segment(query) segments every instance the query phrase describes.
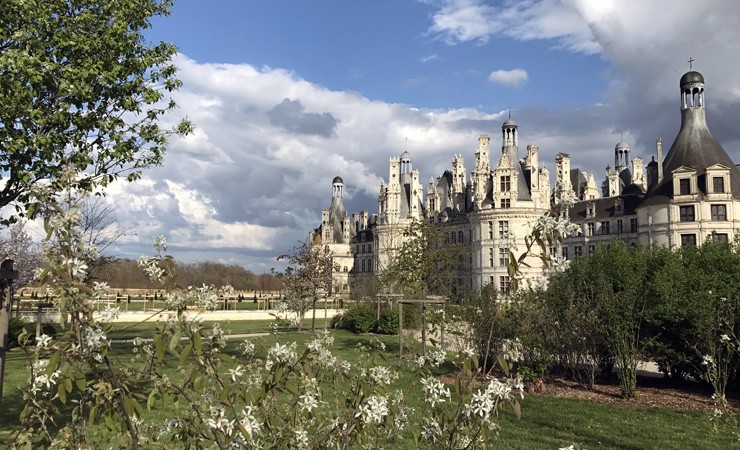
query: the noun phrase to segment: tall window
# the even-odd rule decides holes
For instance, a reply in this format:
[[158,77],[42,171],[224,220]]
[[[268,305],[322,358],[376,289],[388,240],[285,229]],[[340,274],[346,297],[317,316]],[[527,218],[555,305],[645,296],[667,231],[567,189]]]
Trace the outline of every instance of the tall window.
[[367,260],[363,259],[361,261],[361,272],[365,272],[366,270],[366,261]]
[[595,245],[588,245],[589,255],[593,255],[595,252]]
[[610,234],[610,222],[608,221],[603,221],[602,220],[600,229],[602,235],[606,235]]
[[505,247],[501,247],[503,248],[499,248],[499,267],[508,267],[509,263],[509,249]]
[[578,257],[582,256],[583,252],[582,251],[582,246],[575,246],[574,249],[574,257]]
[[633,233],[637,232],[638,226],[638,219],[636,218],[631,218],[630,221],[630,232]]
[[507,176],[501,176],[500,179],[500,190],[503,192],[509,192],[510,190],[510,176],[506,175]]
[[503,294],[508,294],[510,286],[510,280],[509,276],[500,276],[499,279],[499,283],[500,293]]
[[489,248],[489,265],[490,267],[494,267],[494,250],[493,248]]
[[724,178],[722,177],[713,177],[712,182],[713,180],[713,192],[716,193],[723,193],[725,192],[724,187]]
[[500,220],[499,223],[499,238],[504,238],[504,237],[509,231],[509,222],[505,220]]
[[508,209],[511,207],[511,203],[510,199],[506,198],[505,199],[501,199],[500,206],[501,204],[501,209]]
[[459,243],[463,243],[464,241],[464,235],[463,231],[459,231],[458,234],[458,241]]
[[623,221],[622,219],[618,219],[617,222],[617,232],[618,234],[622,234],[623,232]]
[[696,244],[696,235],[694,234],[682,234],[681,237],[681,245],[684,246],[692,245],[695,246]]
[[712,239],[714,242],[723,243],[727,243],[728,241],[728,234],[724,233],[712,233]]
[[562,256],[566,261],[567,259],[568,261],[569,257],[568,247],[563,246],[565,247],[562,248]]
[[680,195],[688,195],[691,193],[690,190],[690,179],[688,178],[684,178],[679,180],[679,187]]
[[680,214],[680,222],[691,222],[695,221],[694,205],[687,206],[679,206]]
[[587,231],[586,235],[589,236],[593,236],[594,234],[595,225],[593,222],[589,222],[588,224],[587,222]]
[[489,239],[493,239],[494,232],[494,228],[493,221],[489,221],[488,223],[489,231]]
[[727,221],[726,206],[727,205],[721,204],[717,205],[710,205],[711,213],[711,221]]

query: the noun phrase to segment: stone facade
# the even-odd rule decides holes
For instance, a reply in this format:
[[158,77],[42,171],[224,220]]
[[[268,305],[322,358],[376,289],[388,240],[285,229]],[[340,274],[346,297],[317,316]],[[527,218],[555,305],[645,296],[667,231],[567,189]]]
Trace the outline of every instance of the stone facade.
[[[614,167],[607,166],[600,190],[594,174],[571,168],[570,156],[564,152],[556,155],[554,185],[551,190],[550,172],[539,161],[538,146],[528,145],[524,154],[520,154],[518,125],[510,117],[502,124],[501,151],[491,155],[491,137],[481,134],[474,155],[475,163],[468,179],[462,155],[454,155],[451,168],[430,181],[426,190],[421,187],[419,171],[412,169],[412,159],[408,152],[390,160],[388,180],[381,182],[376,215],[362,211],[349,218],[341,203],[343,180],[334,178],[331,208],[323,210],[321,226],[310,234],[314,245],[327,245],[334,253],[340,269],[335,278],[335,292],[346,294],[387,267],[395,251],[403,242],[404,232],[415,220],[427,220],[443,229],[446,242],[470,246],[469,269],[458,274],[457,286],[476,289],[491,283],[505,294],[510,284],[507,268],[510,248],[517,256],[525,247],[523,238],[532,232],[529,223],[551,210],[552,192],[571,191],[577,200],[568,213],[570,220],[581,227],[580,235],[567,238],[562,245],[547,251],[560,253],[565,259],[588,255],[601,243],[617,240],[627,244],[637,243],[663,245],[671,247],[700,244],[708,239],[731,241],[740,228],[740,170],[712,135],[706,123],[703,75],[691,70],[680,79],[681,129],[664,160],[661,139],[656,139],[656,154],[646,168],[641,157],[630,158],[630,147],[621,141],[614,148]],[[525,280],[548,276],[539,258],[529,257],[522,269]]]

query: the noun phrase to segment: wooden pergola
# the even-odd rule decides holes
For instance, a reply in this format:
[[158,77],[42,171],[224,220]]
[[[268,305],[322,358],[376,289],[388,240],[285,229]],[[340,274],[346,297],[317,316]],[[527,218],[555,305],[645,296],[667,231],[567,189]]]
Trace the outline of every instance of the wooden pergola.
[[[447,299],[446,297],[436,296],[428,296],[424,299],[405,299],[401,298],[397,300],[398,305],[399,327],[399,359],[403,354],[403,304],[420,304],[422,308],[422,354],[426,356],[427,325],[426,314],[426,306],[429,304],[444,305]],[[444,346],[444,333],[445,329],[443,320],[441,325],[440,334],[440,343],[443,348]]]

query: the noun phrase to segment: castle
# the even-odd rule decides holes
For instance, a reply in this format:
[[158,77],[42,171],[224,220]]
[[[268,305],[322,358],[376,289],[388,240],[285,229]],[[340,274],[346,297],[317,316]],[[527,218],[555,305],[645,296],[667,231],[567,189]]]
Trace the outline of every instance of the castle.
[[[501,151],[496,153],[493,167],[489,135],[480,135],[475,153],[475,165],[468,178],[462,155],[453,156],[452,168],[430,182],[425,191],[408,152],[390,160],[387,184],[381,181],[377,213],[371,216],[365,211],[349,216],[342,204],[343,179],[334,177],[331,208],[322,211],[322,224],[309,235],[312,245],[327,245],[334,256],[337,269],[332,289],[334,294],[347,295],[388,266],[395,250],[402,244],[405,230],[415,221],[426,220],[444,229],[445,242],[465,245],[470,249],[468,269],[458,274],[457,286],[477,290],[487,284],[495,285],[503,295],[507,293],[511,282],[508,272],[510,249],[515,256],[524,246],[524,237],[530,234],[532,221],[551,211],[553,192],[571,192],[577,200],[568,211],[568,218],[582,230],[550,250],[567,260],[593,253],[599,243],[618,240],[627,244],[636,243],[664,245],[670,248],[686,245],[697,245],[707,240],[732,241],[740,226],[740,170],[710,132],[706,122],[703,74],[691,70],[680,79],[681,128],[664,159],[661,138],[656,139],[656,154],[645,168],[641,157],[630,158],[630,147],[622,141],[616,145],[614,167],[607,166],[605,179],[599,189],[594,174],[571,168],[570,155],[563,153],[556,155],[554,185],[551,189],[550,172],[539,162],[537,145],[528,145],[524,154],[520,154],[518,124],[510,117],[502,124]],[[539,258],[529,257],[521,271],[524,278],[531,280],[549,275]]]

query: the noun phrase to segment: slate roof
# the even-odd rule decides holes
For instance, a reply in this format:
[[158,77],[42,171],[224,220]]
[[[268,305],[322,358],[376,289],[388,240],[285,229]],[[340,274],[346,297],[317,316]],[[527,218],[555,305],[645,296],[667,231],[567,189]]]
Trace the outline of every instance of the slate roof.
[[[719,164],[730,167],[730,188],[734,198],[740,199],[740,171],[732,160],[712,134],[706,122],[705,109],[701,107],[691,107],[681,111],[681,128],[663,162],[663,180],[647,193],[645,201],[645,205],[667,203],[673,195],[672,172],[682,166],[696,169],[699,189],[702,196],[706,193],[705,170],[712,165]],[[703,82],[703,76],[695,70],[685,74],[681,79],[681,85],[692,82]]]

